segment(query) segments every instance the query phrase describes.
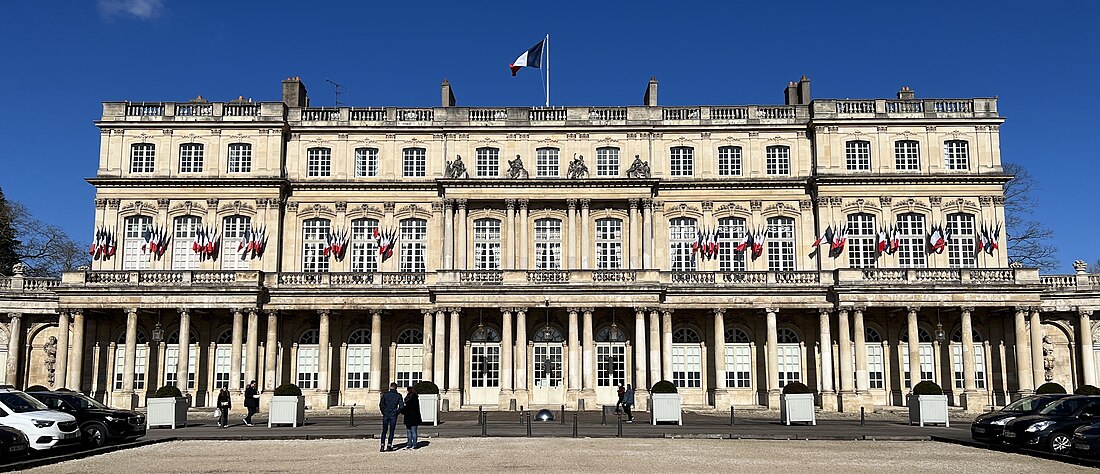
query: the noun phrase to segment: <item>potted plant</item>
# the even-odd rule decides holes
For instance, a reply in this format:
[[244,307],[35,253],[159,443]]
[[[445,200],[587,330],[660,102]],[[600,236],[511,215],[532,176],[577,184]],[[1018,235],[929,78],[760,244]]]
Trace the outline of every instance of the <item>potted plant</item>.
[[1039,395],[1042,394],[1066,394],[1067,392],[1065,388],[1061,385],[1057,383],[1052,382],[1048,382],[1043,384],[1036,389],[1035,394]]
[[786,384],[783,388],[781,396],[781,422],[789,426],[792,422],[805,422],[816,426],[815,396],[813,390],[801,382],[791,382]]
[[676,386],[671,382],[666,380],[662,380],[654,384],[651,389],[650,394],[651,420],[654,425],[658,422],[675,422],[679,425],[682,425],[682,396],[678,394]]
[[167,385],[158,389],[147,401],[147,429],[156,426],[170,426],[173,430],[179,426],[186,426],[187,418],[188,402],[177,387],[171,385]]
[[275,389],[269,403],[269,416],[268,427],[281,424],[288,424],[293,427],[297,427],[304,424],[305,414],[305,400],[301,390],[296,384],[288,383],[280,386]]
[[1100,388],[1090,385],[1083,385],[1079,387],[1074,391],[1074,395],[1100,395]]
[[413,388],[418,396],[422,421],[425,424],[430,423],[434,426],[438,426],[439,389],[437,385],[430,381],[422,381],[415,384]]
[[947,397],[936,383],[931,381],[922,381],[915,386],[908,398],[909,418],[910,424],[917,423],[922,427],[926,424],[941,424],[950,427],[947,404]]

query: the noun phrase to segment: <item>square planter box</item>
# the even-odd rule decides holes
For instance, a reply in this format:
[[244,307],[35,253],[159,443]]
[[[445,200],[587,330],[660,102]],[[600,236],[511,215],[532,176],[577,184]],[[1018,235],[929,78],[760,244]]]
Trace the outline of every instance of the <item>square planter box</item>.
[[287,424],[297,427],[304,424],[305,414],[305,400],[304,396],[272,396],[269,405],[269,417],[268,428],[274,425]]
[[420,394],[418,398],[420,406],[420,411],[423,424],[431,424],[434,426],[438,426],[439,394]]
[[909,421],[910,425],[917,423],[922,427],[926,424],[942,424],[949,428],[948,408],[946,395],[908,395]]
[[781,394],[781,420],[785,425],[789,425],[793,422],[802,422],[816,425],[815,395],[811,393],[809,394]]
[[682,425],[682,412],[681,408],[682,402],[682,396],[679,394],[651,394],[650,399],[652,418],[651,423],[655,425],[658,422],[675,422],[679,425]]
[[157,426],[169,426],[173,429],[186,426],[187,418],[188,403],[187,398],[181,397],[176,398],[151,398],[147,399],[147,428],[151,428]]

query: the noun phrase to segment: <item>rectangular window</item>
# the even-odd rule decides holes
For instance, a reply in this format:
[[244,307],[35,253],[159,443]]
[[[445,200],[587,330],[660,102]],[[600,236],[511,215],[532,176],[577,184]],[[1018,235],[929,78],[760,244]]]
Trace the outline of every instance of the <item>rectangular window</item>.
[[190,143],[180,145],[179,168],[179,173],[200,173],[203,171],[204,157],[204,148],[202,144]]
[[403,344],[396,347],[396,355],[395,360],[396,382],[399,387],[407,387],[419,382],[422,378],[423,362],[423,346],[420,344]]
[[[179,348],[177,343],[168,343],[166,347],[165,355],[164,378],[165,385],[170,385],[179,387],[177,370],[179,359]],[[198,349],[196,344],[189,344],[188,374],[187,389],[195,389],[195,384],[196,368]]]
[[697,388],[701,387],[701,378],[702,362],[701,347],[697,344],[673,344],[671,353],[672,359],[671,363],[673,382],[677,388]]
[[250,227],[250,217],[237,215],[224,218],[223,223],[220,264],[223,270],[246,270],[250,268],[249,257],[241,251],[247,243],[244,242],[246,232]]
[[426,264],[427,226],[427,221],[422,219],[405,219],[400,222],[400,235],[399,239],[400,253],[400,272],[426,272]]
[[303,222],[302,272],[329,272],[329,260],[328,256],[324,254],[324,250],[327,245],[327,239],[330,229],[330,221],[326,219],[309,219]]
[[539,219],[535,221],[535,259],[536,269],[541,270],[555,270],[561,268],[562,254],[562,228],[561,221],[556,219]]
[[355,151],[355,177],[374,177],[378,176],[378,149],[374,148],[357,148]]
[[378,272],[378,246],[374,235],[378,228],[378,221],[374,219],[357,219],[352,221],[350,255],[352,272]]
[[920,155],[919,142],[912,140],[900,140],[895,142],[895,151],[896,169],[900,171],[918,171],[920,168]]
[[250,173],[252,170],[252,146],[249,144],[238,143],[229,145],[228,150],[228,173]]
[[328,148],[311,148],[307,150],[307,177],[326,177],[331,176],[331,150]]
[[870,142],[858,140],[856,141],[850,141],[846,142],[845,146],[846,166],[848,171],[870,171],[871,167],[870,146]]
[[900,268],[926,268],[926,232],[923,215],[911,213],[907,213],[897,216],[897,231],[895,237],[899,242],[898,255],[898,263]]
[[[143,344],[136,345],[135,362],[134,389],[144,390],[147,359],[147,345]],[[121,343],[116,348],[115,364],[114,369],[114,382],[113,387],[116,391],[124,389],[123,380],[123,376],[125,365],[125,345]]]
[[215,351],[215,365],[214,370],[215,374],[214,389],[229,388],[230,382],[231,356],[232,350],[231,346],[223,344],[217,344]]
[[725,347],[726,383],[726,388],[751,388],[751,348],[749,344],[733,343],[727,343]]
[[559,174],[559,150],[555,148],[539,148],[536,152],[537,177],[557,177]]
[[475,269],[480,270],[497,270],[501,268],[501,221],[494,219],[479,219],[474,222],[474,251]]
[[884,376],[885,370],[883,353],[884,355],[883,346],[879,343],[867,343],[867,356],[869,388],[874,389],[884,389]]
[[597,269],[618,269],[622,268],[622,256],[623,252],[622,235],[622,221],[618,219],[596,219],[596,247]]
[[155,145],[147,143],[132,144],[131,153],[131,158],[130,173],[153,173],[155,170]]
[[724,146],[718,148],[718,174],[721,176],[742,176],[742,149],[738,146]]
[[672,147],[670,150],[670,158],[669,163],[671,176],[693,176],[693,147]]
[[624,344],[620,343],[596,343],[597,355],[597,378],[598,386],[603,387],[617,387],[622,384],[625,384],[625,373],[626,348]]
[[746,228],[745,219],[741,218],[723,218],[719,220],[719,249],[718,253],[719,263],[719,270],[726,272],[739,272],[746,271],[746,267],[745,252],[736,252],[735,247],[740,244],[746,233]]
[[297,356],[297,385],[303,389],[314,389],[318,388],[319,345],[299,345]]
[[597,176],[615,177],[619,175],[619,149],[614,147],[602,147],[597,149]]
[[347,365],[346,369],[347,377],[347,388],[369,388],[370,362],[370,346],[358,345],[349,345],[347,349]]
[[797,344],[778,344],[778,366],[779,386],[780,388],[791,382],[801,382],[801,347]]
[[877,233],[874,216],[864,213],[847,215],[848,236],[847,241],[848,247],[847,251],[850,268],[874,268],[876,264],[877,250],[876,242]]
[[495,177],[499,176],[500,167],[499,162],[499,149],[493,148],[478,148],[476,151],[476,177]]
[[946,232],[951,235],[947,245],[949,268],[975,268],[977,258],[975,248],[975,224],[974,215],[958,213],[947,215]]
[[944,142],[944,149],[945,167],[949,170],[969,170],[969,161],[968,142],[963,140],[949,140]]
[[500,383],[500,348],[499,344],[476,344],[471,346],[470,358],[471,362],[470,373],[470,384],[471,388],[499,387]]
[[766,149],[766,171],[767,175],[790,175],[791,171],[790,160],[790,148],[787,146],[768,146]]
[[794,218],[776,217],[767,219],[768,223],[766,241],[766,247],[769,271],[795,271]]
[[408,148],[403,150],[403,177],[422,177],[426,176],[426,150],[423,148]]
[[563,350],[561,344],[557,344],[537,343],[534,347],[534,385],[539,388],[556,387],[560,387],[562,384],[563,373],[562,372]]
[[126,218],[124,222],[123,251],[123,270],[150,270],[152,256],[147,253],[146,239],[152,228],[152,216],[134,216]]
[[201,218],[194,216],[183,216],[175,219],[172,243],[172,270],[194,270],[200,268],[200,254],[195,251],[195,245],[202,223]]
[[[919,367],[921,380],[937,381],[934,377],[933,352],[932,343],[919,343]],[[900,355],[902,360],[903,382],[907,389],[912,387],[910,372],[910,366],[908,354],[908,344],[904,342],[899,345]]]
[[672,271],[695,271],[697,262],[692,251],[692,244],[697,241],[696,223],[694,219],[688,218],[678,218],[670,220],[669,231],[669,236],[670,250],[669,255]]

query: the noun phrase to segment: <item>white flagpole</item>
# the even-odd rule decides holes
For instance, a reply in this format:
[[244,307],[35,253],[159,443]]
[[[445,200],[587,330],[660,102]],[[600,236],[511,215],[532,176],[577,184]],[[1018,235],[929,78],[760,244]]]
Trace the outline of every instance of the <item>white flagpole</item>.
[[545,106],[549,108],[550,82],[549,52],[549,36],[550,35],[546,34],[545,41],[545,48],[546,74],[546,89]]

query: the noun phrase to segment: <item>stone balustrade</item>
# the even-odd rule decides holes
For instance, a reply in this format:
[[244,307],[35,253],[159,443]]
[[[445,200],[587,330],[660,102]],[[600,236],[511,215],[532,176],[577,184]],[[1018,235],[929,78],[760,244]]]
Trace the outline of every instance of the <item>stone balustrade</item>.
[[260,271],[179,270],[145,270],[143,271],[81,271],[64,273],[61,280],[55,282],[52,287],[63,285],[67,287],[125,287],[129,286],[152,287],[163,287],[224,286],[257,287],[261,279]]
[[912,284],[985,284],[1035,284],[1041,282],[1036,269],[995,268],[989,269],[953,269],[933,268],[911,269],[883,268],[866,268],[864,269],[837,269],[837,283],[844,285],[872,284],[876,285],[887,284],[899,285]]

